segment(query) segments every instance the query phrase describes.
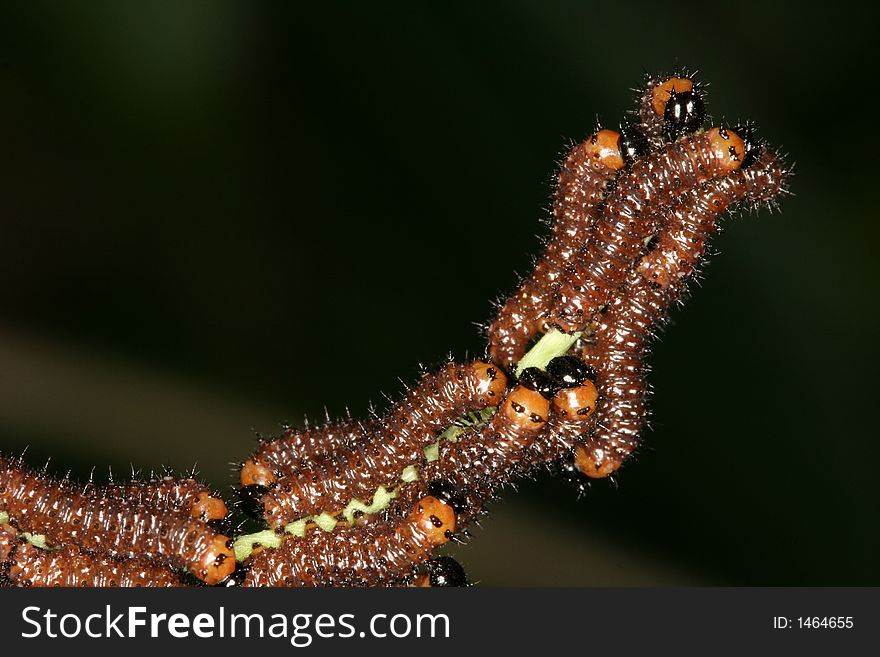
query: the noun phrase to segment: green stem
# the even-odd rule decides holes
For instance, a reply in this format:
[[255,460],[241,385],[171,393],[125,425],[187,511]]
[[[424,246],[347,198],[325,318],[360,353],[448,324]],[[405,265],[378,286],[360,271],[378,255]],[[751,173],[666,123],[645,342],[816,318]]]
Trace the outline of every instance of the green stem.
[[269,548],[275,548],[279,547],[283,538],[270,529],[252,534],[239,536],[234,543],[234,551],[237,561],[241,562],[248,558],[256,545],[260,545]]
[[516,366],[516,375],[519,376],[524,369],[531,367],[536,367],[542,371],[553,358],[566,354],[582,333],[567,334],[557,329],[551,329],[539,339],[537,343],[529,350]]

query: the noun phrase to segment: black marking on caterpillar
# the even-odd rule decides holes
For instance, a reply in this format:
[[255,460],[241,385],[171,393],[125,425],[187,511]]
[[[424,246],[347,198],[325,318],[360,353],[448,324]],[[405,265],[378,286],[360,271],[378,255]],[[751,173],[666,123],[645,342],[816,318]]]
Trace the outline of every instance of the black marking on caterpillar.
[[547,398],[552,400],[561,389],[572,388],[582,384],[588,379],[595,379],[595,371],[578,357],[571,355],[563,355],[551,359],[544,370],[534,367],[529,367],[522,371],[518,378],[519,382],[529,388],[538,391]]

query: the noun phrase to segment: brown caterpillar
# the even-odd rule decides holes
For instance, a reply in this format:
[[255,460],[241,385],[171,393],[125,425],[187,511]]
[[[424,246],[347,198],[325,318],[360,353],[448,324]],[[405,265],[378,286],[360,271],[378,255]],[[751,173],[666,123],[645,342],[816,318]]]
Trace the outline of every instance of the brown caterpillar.
[[451,364],[434,374],[425,374],[417,386],[409,390],[382,421],[383,429],[370,440],[339,451],[326,461],[281,478],[261,498],[266,520],[271,527],[278,528],[301,518],[322,513],[338,514],[352,499],[368,501],[379,486],[392,487],[399,481],[402,471],[407,467],[424,461],[424,448],[436,440],[437,435],[464,414],[497,404],[501,399],[507,383],[506,376],[496,367],[480,361],[464,365]]
[[392,505],[394,513],[398,513],[424,494],[434,494],[454,504],[462,525],[481,512],[484,504],[498,488],[510,482],[515,476],[524,472],[529,464],[529,449],[546,428],[550,410],[550,402],[541,394],[522,385],[518,385],[511,389],[497,411],[485,426],[466,430],[453,441],[444,441],[440,446],[438,459],[424,464],[420,469],[418,481],[401,486],[399,499]]
[[7,574],[8,579],[17,586],[47,587],[181,587],[186,585],[172,569],[143,558],[120,559],[87,553],[75,546],[68,545],[56,550],[43,550],[26,543],[19,543],[15,549]]
[[741,169],[737,173],[704,184],[680,198],[667,214],[665,227],[658,235],[651,251],[642,258],[637,270],[649,281],[663,287],[670,287],[690,275],[699,261],[704,251],[704,244],[714,231],[717,218],[727,210],[744,201],[755,206],[771,203],[782,192],[786,173],[776,153],[769,152],[761,155],[754,164]]
[[[686,193],[668,213],[666,226],[661,232],[655,249],[643,258],[638,270],[631,272],[623,293],[611,305],[596,332],[596,343],[588,357],[598,376],[597,382],[603,401],[597,415],[596,429],[575,452],[576,467],[590,478],[605,477],[617,470],[636,447],[647,415],[646,401],[647,387],[643,358],[650,338],[666,318],[669,306],[682,296],[688,278],[703,255],[707,239],[714,229],[717,217],[740,203],[769,204],[783,191],[787,172],[781,159],[775,153],[765,152],[752,165]],[[658,279],[666,284],[659,286],[653,282]]]
[[227,578],[236,567],[230,540],[187,512],[157,508],[148,503],[132,502],[119,496],[113,487],[105,488],[89,485],[82,487],[38,475],[23,467],[21,462],[0,456],[0,508],[8,512],[10,520],[19,530],[44,535],[51,545],[62,546],[70,543],[91,551],[118,557],[150,556],[173,567],[188,568],[196,577],[209,584],[216,584]]
[[552,231],[543,256],[536,264],[532,273],[499,309],[488,330],[490,360],[509,369],[522,358],[531,339],[542,330],[550,308],[550,297],[548,292],[560,276],[566,262],[575,256],[589,239],[608,185],[624,165],[624,158],[621,152],[620,133],[604,129],[596,132],[583,142],[573,147],[565,159],[559,172],[553,207]]
[[341,422],[329,422],[318,427],[299,430],[288,427],[280,437],[261,442],[250,458],[243,463],[240,472],[240,482],[242,486],[270,486],[279,478],[293,473],[301,469],[313,466],[322,459],[332,455],[345,447],[350,447],[364,442],[377,433],[379,426],[375,420],[364,422],[357,420],[349,420]]
[[105,487],[106,495],[120,498],[133,505],[143,504],[158,509],[186,512],[193,517],[206,521],[223,520],[229,513],[224,501],[207,486],[192,478],[178,479],[168,476],[146,481],[134,481],[122,484],[111,484]]
[[250,558],[246,565],[248,571],[242,586],[250,587],[267,586],[310,587],[335,586],[399,586],[411,580],[417,565],[427,562],[435,548],[448,542],[456,530],[456,514],[450,505],[434,497],[427,496],[417,501],[408,515],[388,523],[377,522],[362,526],[346,527],[330,533],[319,531],[311,532],[302,538],[287,537],[278,548],[262,550]]
[[744,142],[735,132],[721,128],[714,128],[706,132],[668,145],[636,162],[632,168],[619,177],[617,187],[609,197],[591,240],[581,254],[570,265],[554,298],[555,324],[568,333],[587,330],[600,309],[612,300],[645,247],[645,241],[659,229],[659,208],[667,204],[678,195],[701,183],[739,169],[744,151]]

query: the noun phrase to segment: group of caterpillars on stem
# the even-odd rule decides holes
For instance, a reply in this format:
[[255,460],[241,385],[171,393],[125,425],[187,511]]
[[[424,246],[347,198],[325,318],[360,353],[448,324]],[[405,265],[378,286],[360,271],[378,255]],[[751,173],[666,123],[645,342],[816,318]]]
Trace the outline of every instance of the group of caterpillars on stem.
[[722,215],[742,207],[774,206],[790,172],[782,157],[757,137],[753,125],[705,127],[704,88],[688,73],[648,77],[640,92],[635,117],[616,130],[599,129],[569,150],[561,166],[553,199],[551,233],[533,271],[499,307],[489,326],[486,358],[468,363],[451,362],[427,374],[384,414],[362,421],[349,419],[304,429],[287,428],[279,437],[263,440],[239,470],[240,508],[266,522],[267,530],[233,539],[218,524],[228,520],[228,509],[221,497],[192,478],[167,477],[124,484],[79,485],[30,470],[20,459],[0,457],[0,578],[7,584],[41,586],[182,586],[194,583],[252,586],[461,586],[469,583],[460,565],[436,549],[459,536],[506,484],[546,465],[587,480],[612,476],[636,450],[647,417],[646,353],[672,305],[682,300]]

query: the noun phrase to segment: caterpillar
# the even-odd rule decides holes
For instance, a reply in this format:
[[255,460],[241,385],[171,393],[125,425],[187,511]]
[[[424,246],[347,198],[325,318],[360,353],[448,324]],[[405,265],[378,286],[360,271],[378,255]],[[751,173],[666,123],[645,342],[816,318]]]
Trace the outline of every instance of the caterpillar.
[[[754,164],[746,166],[733,175],[706,183],[679,199],[667,214],[665,227],[659,234],[651,250],[640,259],[637,269],[649,281],[665,288],[675,284],[690,275],[701,256],[705,240],[714,232],[716,219],[726,210],[744,201],[755,207],[772,203],[782,190],[786,173],[778,155],[768,152],[758,156]],[[740,127],[739,132],[746,134],[746,129]],[[747,154],[752,152],[754,148],[747,148]]]
[[[639,131],[647,141],[651,150],[659,150],[666,142],[674,140],[673,136],[693,132],[702,124],[702,116],[704,112],[703,87],[695,82],[690,74],[680,72],[670,76],[648,77],[645,83],[638,102]],[[670,103],[674,96],[676,101]]]
[[425,461],[424,448],[436,440],[437,435],[465,413],[480,410],[499,403],[507,384],[507,378],[499,368],[481,361],[462,365],[453,363],[436,373],[425,375],[417,386],[409,390],[382,421],[383,431],[374,435],[373,439],[339,451],[326,461],[282,477],[261,498],[267,524],[277,529],[304,517],[325,513],[338,514],[352,499],[369,500],[378,487],[394,487],[406,467]]
[[242,587],[270,586],[309,587],[338,586],[398,586],[412,580],[417,566],[428,561],[434,549],[448,542],[457,529],[456,513],[450,505],[432,496],[426,496],[416,502],[407,515],[392,522],[375,522],[360,526],[346,527],[330,533],[312,531],[302,538],[287,536],[278,548],[260,550],[246,562],[246,574]]
[[125,500],[131,504],[142,504],[169,511],[184,511],[193,517],[206,521],[223,520],[228,514],[228,509],[224,501],[207,486],[192,478],[178,479],[171,476],[166,476],[146,481],[134,481],[122,484],[110,484],[105,489],[107,495]]
[[330,456],[345,447],[359,444],[371,438],[378,430],[378,423],[374,420],[365,422],[358,420],[349,420],[341,422],[332,422],[328,420],[324,425],[300,430],[288,427],[280,437],[260,441],[260,445],[242,465],[240,471],[240,483],[242,487],[255,486],[269,487],[279,478],[293,473],[303,468],[313,466],[323,458]]
[[150,556],[173,567],[187,568],[198,578],[209,584],[217,584],[227,578],[236,567],[230,539],[211,528],[203,521],[192,517],[191,512],[158,508],[149,503],[129,500],[118,496],[118,490],[88,485],[82,487],[36,474],[24,467],[20,461],[0,456],[0,508],[8,513],[10,522],[20,530],[44,535],[51,545],[62,546],[71,543],[87,550],[120,557]]
[[48,587],[181,587],[186,585],[179,575],[169,568],[140,557],[121,559],[88,553],[73,545],[67,545],[55,550],[45,550],[26,543],[16,545],[6,576],[16,586]]
[[646,240],[657,231],[659,218],[656,211],[681,193],[703,182],[726,174],[739,168],[744,150],[744,141],[733,131],[717,127],[706,132],[670,144],[636,162],[628,172],[618,178],[617,188],[609,197],[591,240],[578,258],[571,263],[555,296],[555,323],[564,331],[570,333],[586,330],[602,306],[610,302],[644,248]]
[[[438,459],[427,464],[420,473],[419,481],[404,485],[389,514],[398,513],[420,495],[431,494],[452,504],[463,524],[482,513],[486,502],[497,494],[498,490],[516,477],[524,474],[538,464],[556,460],[571,450],[575,437],[587,431],[598,403],[598,395],[595,385],[586,377],[594,374],[575,357],[567,356],[553,359],[547,368],[552,385],[550,389],[535,390],[520,377],[521,385],[511,390],[509,410],[504,407],[484,426],[466,431],[455,440],[441,445]],[[549,415],[549,422],[540,422]]]
[[605,477],[617,470],[636,447],[647,413],[646,403],[647,387],[643,358],[650,338],[666,317],[670,305],[684,294],[685,285],[704,252],[706,241],[715,228],[717,216],[739,204],[770,204],[784,189],[788,172],[781,158],[775,153],[766,151],[751,165],[722,178],[711,181],[683,195],[667,214],[667,226],[661,231],[655,248],[642,259],[637,270],[632,271],[623,291],[604,316],[596,332],[596,345],[590,349],[588,358],[598,374],[597,382],[602,399],[594,432],[575,450],[575,466],[590,478]]
[[419,472],[419,480],[402,486],[399,497],[392,506],[390,515],[398,514],[420,496],[429,494],[449,502],[459,515],[460,524],[464,524],[481,513],[485,502],[493,496],[496,490],[524,472],[530,464],[530,448],[546,427],[550,411],[550,401],[540,393],[523,385],[517,385],[511,389],[494,415],[484,426],[467,429],[454,440],[441,443],[437,459],[424,464]]
[[572,148],[562,163],[558,177],[552,214],[552,231],[543,256],[536,264],[532,273],[499,309],[488,330],[490,360],[508,369],[523,357],[529,341],[541,330],[549,309],[548,291],[558,278],[565,262],[574,257],[589,238],[607,188],[625,164],[623,149],[631,156],[639,148],[631,137],[625,140],[621,134],[612,130],[602,129],[592,134],[588,139]]

